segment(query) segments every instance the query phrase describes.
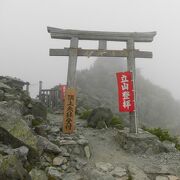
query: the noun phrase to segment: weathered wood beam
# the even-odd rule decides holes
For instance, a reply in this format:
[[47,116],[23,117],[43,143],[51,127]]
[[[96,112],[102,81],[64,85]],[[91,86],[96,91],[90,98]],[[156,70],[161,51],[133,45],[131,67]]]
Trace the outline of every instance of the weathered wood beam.
[[136,92],[136,77],[135,60],[135,54],[133,50],[134,50],[134,42],[132,39],[128,41],[126,46],[128,47],[126,48],[130,50],[127,58],[127,67],[128,71],[131,71],[132,73],[133,87],[134,91],[134,95],[135,111],[133,112],[129,112],[130,128],[130,132],[133,133],[138,133],[137,111],[137,103],[136,99],[137,101]]
[[156,34],[156,32],[116,32],[95,31],[74,30],[68,29],[62,29],[50,27],[47,27],[47,29],[53,39],[71,39],[74,37],[78,38],[80,40],[96,40],[115,41],[123,41],[127,42],[129,39],[133,39],[134,42],[152,42],[154,37]]
[[42,89],[41,92],[52,91],[57,91],[57,89]]
[[[100,50],[88,49],[84,49],[78,48],[77,51],[77,55],[79,56],[96,57],[128,57],[128,54],[131,52],[126,49],[122,50]],[[66,48],[64,49],[50,49],[49,51],[49,55],[52,56],[69,56],[70,48]],[[137,58],[152,58],[152,52],[144,51],[140,51],[135,49],[134,51],[133,49],[134,55]]]
[[101,40],[99,42],[99,50],[106,50],[107,48],[107,41]]
[[68,88],[75,88],[76,86],[76,73],[77,57],[78,42],[78,38],[76,37],[72,37],[71,41],[70,42],[70,47],[68,56],[69,56],[68,66],[68,70],[67,83]]

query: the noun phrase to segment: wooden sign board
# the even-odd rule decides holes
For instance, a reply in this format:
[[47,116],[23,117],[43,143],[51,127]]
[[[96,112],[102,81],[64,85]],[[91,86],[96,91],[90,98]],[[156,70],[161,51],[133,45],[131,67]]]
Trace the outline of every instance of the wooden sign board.
[[64,108],[64,112],[63,129],[63,133],[65,133],[69,134],[73,133],[73,132],[75,128],[75,116],[76,100],[76,93],[75,89],[71,88],[67,88],[69,89],[66,89],[65,95]]

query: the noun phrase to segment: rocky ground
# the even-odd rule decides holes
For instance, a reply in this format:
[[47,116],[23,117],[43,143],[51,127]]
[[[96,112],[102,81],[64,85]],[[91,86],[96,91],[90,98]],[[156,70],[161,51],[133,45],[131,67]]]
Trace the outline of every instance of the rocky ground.
[[[76,134],[78,134],[81,138],[85,139],[85,147],[89,146],[88,154],[84,153],[85,160],[87,163],[79,172],[86,176],[81,179],[90,179],[94,180],[98,179],[101,180],[105,179],[110,180],[112,179],[117,180],[131,179],[140,180],[142,179],[169,180],[177,179],[180,174],[180,154],[178,151],[174,151],[166,153],[164,152],[157,154],[153,154],[152,152],[142,153],[141,154],[132,152],[128,152],[122,148],[116,139],[119,130],[111,128],[107,129],[97,129],[87,128],[84,120],[77,119],[76,126],[77,130]],[[59,123],[59,116],[54,116],[51,118],[51,122],[56,121],[56,125],[60,124]],[[71,135],[72,138],[75,135]],[[71,139],[68,143],[70,144]],[[62,116],[60,119],[62,120]]]
[[11,79],[2,78],[0,82],[0,180],[133,180],[177,180],[180,175],[180,153],[174,148],[173,144],[167,143],[162,143],[154,136],[141,130],[139,135],[129,134],[128,129],[120,130],[113,128],[106,128],[107,121],[104,129],[96,129],[87,127],[87,122],[76,117],[76,131],[70,135],[61,133],[62,122],[63,116],[59,114],[47,114],[46,109],[39,101],[33,100],[21,89],[11,84]]

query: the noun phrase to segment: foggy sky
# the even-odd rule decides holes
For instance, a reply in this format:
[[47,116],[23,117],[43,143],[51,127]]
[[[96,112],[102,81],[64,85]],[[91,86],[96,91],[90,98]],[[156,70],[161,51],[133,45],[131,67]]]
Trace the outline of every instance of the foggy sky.
[[[63,48],[69,46],[69,41],[61,40],[55,40],[51,39],[47,30],[47,26],[57,27],[67,29],[93,30],[125,32],[142,32],[157,31],[157,35],[152,43],[140,43],[136,44],[136,48],[143,50],[149,50],[153,52],[153,59],[136,59],[136,67],[139,67],[146,78],[166,89],[170,90],[175,98],[180,99],[179,86],[180,88],[180,60],[179,56],[180,32],[180,0],[15,0],[0,0],[0,75],[7,75],[20,78],[31,83],[30,89],[33,96],[38,92],[38,81],[42,79],[44,88],[50,88],[55,85],[61,83],[66,83],[68,57],[49,57],[49,48]],[[92,64],[95,58],[78,58],[78,69],[87,68]],[[97,42],[84,42],[80,41],[79,47],[86,48],[95,48],[98,46]],[[125,47],[125,44],[119,43],[109,43],[108,47],[112,49],[121,49]]]

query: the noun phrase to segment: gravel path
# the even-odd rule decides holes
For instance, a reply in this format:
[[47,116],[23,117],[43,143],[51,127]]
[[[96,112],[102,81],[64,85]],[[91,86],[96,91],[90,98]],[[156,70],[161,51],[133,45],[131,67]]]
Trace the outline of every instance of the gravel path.
[[[173,174],[180,175],[180,153],[163,153],[156,155],[140,155],[142,156],[127,153],[122,149],[121,149],[119,145],[115,140],[115,136],[118,130],[109,128],[110,129],[97,129],[87,128],[86,126],[86,122],[87,121],[76,118],[76,127],[78,134],[80,134],[84,136],[89,142],[90,149],[92,154],[88,164],[90,167],[94,167],[97,162],[105,162],[111,163],[114,167],[118,166],[125,167],[132,164],[145,171],[150,173],[161,174],[169,174],[169,172]],[[51,125],[57,126],[62,125],[63,116],[61,115],[47,115]]]

